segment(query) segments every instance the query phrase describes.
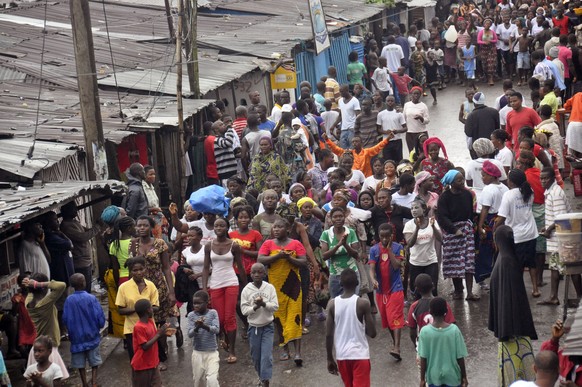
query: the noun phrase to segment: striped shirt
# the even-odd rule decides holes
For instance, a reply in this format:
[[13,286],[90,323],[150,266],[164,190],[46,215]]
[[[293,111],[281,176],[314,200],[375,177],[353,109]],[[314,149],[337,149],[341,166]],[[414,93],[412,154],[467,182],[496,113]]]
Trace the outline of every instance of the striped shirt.
[[[556,216],[567,213],[572,211],[570,204],[564,191],[555,181],[551,187],[544,192],[545,200],[545,225],[546,229],[554,223]],[[547,239],[547,252],[558,252],[558,243],[557,238],[554,234],[551,238]]]
[[236,132],[240,140],[241,138],[242,140],[242,135],[244,130],[247,126],[247,119],[245,118],[238,118],[233,121],[233,122],[232,126]]
[[219,179],[226,179],[236,174],[237,172],[237,161],[233,151],[232,147],[236,134],[232,131],[227,131],[224,137],[216,137],[214,143],[214,149],[215,157]]
[[324,95],[325,99],[329,99],[332,103],[332,109],[338,109],[338,102],[341,96],[340,91],[339,83],[335,79],[328,77],[325,83],[326,87]]
[[[219,332],[219,321],[217,312],[213,309],[207,309],[206,314],[199,314],[194,311],[190,312],[187,316],[188,324],[188,336],[192,339],[193,349],[197,351],[215,351],[218,349],[217,344],[217,336]],[[201,328],[195,331],[196,325],[196,321],[203,318],[204,324],[210,328],[209,331]]]

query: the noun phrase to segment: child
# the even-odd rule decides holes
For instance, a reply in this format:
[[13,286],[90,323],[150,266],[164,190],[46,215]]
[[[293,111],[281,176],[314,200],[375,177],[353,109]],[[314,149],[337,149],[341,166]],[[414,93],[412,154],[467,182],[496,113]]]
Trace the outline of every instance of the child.
[[388,328],[393,340],[393,346],[390,353],[397,361],[401,361],[400,348],[400,344],[401,330],[404,324],[404,294],[400,271],[404,258],[404,251],[402,245],[393,241],[393,225],[389,223],[385,223],[380,226],[378,230],[380,242],[373,246],[370,250],[370,256],[368,264],[370,265],[370,275],[375,289],[377,289],[376,295],[377,307],[380,312],[383,329]]
[[392,90],[392,86],[390,82],[389,71],[387,67],[387,59],[384,57],[379,57],[379,67],[375,69],[375,70],[371,78],[371,82],[375,89],[380,91],[382,93],[383,101],[390,94]]
[[446,301],[440,297],[436,297],[429,302],[429,311],[433,318],[433,322],[429,325],[427,325],[421,330],[418,341],[418,352],[420,359],[420,385],[451,386],[460,386],[464,387],[468,385],[467,377],[464,358],[468,355],[466,346],[462,335],[458,327],[454,324],[449,324],[444,320],[448,310]]
[[335,110],[332,110],[332,100],[326,99],[323,104],[325,111],[321,113],[321,117],[324,121],[323,124],[325,128],[325,132],[330,139],[335,142],[340,141],[335,136],[336,131],[336,127],[334,127],[334,123],[338,121],[337,120],[339,116],[339,112]]
[[29,387],[58,387],[62,385],[61,381],[63,378],[61,367],[56,364],[51,362],[49,358],[53,352],[53,343],[50,337],[45,335],[41,335],[35,341],[33,347],[34,358],[37,363],[28,366],[23,376],[27,379],[26,386]]
[[[153,307],[149,300],[141,298],[135,302],[134,309],[139,319],[133,328],[132,341],[131,345],[133,349],[134,355],[131,361],[132,371],[132,387],[162,387],[160,371],[158,367],[159,362],[158,349],[158,340],[165,336],[169,324],[167,323],[157,329],[153,320]],[[131,281],[126,282],[131,284]]]
[[426,83],[430,90],[431,95],[433,98],[433,106],[438,104],[437,103],[436,89],[439,84],[438,65],[435,59],[435,55],[434,51],[428,51],[425,63],[426,77]]
[[145,258],[138,256],[127,260],[126,265],[128,266],[131,279],[124,283],[119,287],[115,304],[117,305],[119,314],[125,316],[123,333],[124,332],[128,353],[130,360],[134,357],[133,340],[132,336],[135,324],[139,321],[139,317],[136,312],[135,307],[136,302],[141,299],[148,299],[155,310],[159,307],[159,300],[158,291],[154,284],[145,278]]
[[[35,273],[29,278],[22,279],[22,286],[29,289],[30,293],[27,296],[25,304],[31,319],[36,329],[38,335],[47,335],[52,341],[52,352],[49,360],[57,365],[61,368],[62,378],[66,380],[69,376],[67,369],[58,351],[58,347],[61,337],[57,315],[57,309],[55,305],[66,289],[66,283],[57,281],[49,281],[45,275],[40,273]],[[30,351],[28,359],[28,366],[33,365],[34,355],[34,351]]]
[[63,322],[67,328],[71,345],[71,367],[78,369],[83,387],[88,387],[85,368],[87,361],[92,369],[92,385],[97,386],[97,371],[102,362],[99,350],[100,338],[101,338],[100,329],[104,327],[105,323],[105,316],[102,308],[96,297],[90,294],[85,291],[86,287],[85,278],[82,274],[76,273],[70,277],[70,284],[75,289],[75,293],[69,296],[65,302],[62,316]]
[[358,57],[358,53],[355,51],[351,51],[348,57],[349,63],[347,66],[347,77],[349,82],[349,86],[350,92],[352,92],[355,84],[359,84],[363,86],[363,78],[367,77],[365,65],[359,61]]
[[187,315],[188,325],[188,335],[192,340],[193,345],[192,358],[191,357],[194,386],[204,385],[204,381],[208,387],[218,387],[219,356],[217,342],[217,336],[220,330],[218,313],[213,309],[207,309],[209,297],[207,292],[201,290],[196,292],[193,297],[193,311]]
[[398,68],[397,73],[390,73],[394,82],[397,93],[395,96],[398,95],[401,104],[408,102],[409,89],[409,85],[413,79],[409,75],[405,73],[406,70],[404,66]]
[[[414,345],[416,346],[419,333],[423,327],[433,322],[433,318],[429,311],[429,305],[434,296],[432,292],[434,285],[430,276],[426,273],[422,273],[417,276],[415,280],[415,288],[422,298],[412,304],[409,310],[406,324],[410,329],[410,337]],[[445,316],[445,322],[451,324],[455,324],[455,318],[447,302],[447,312]]]
[[430,51],[434,53],[435,62],[436,60],[439,79],[439,90],[446,88],[446,84],[444,82],[445,71],[444,70],[444,63],[443,61],[444,57],[444,53],[440,46],[440,40],[433,40],[433,46]]
[[[350,387],[357,385],[362,386],[370,386],[370,366],[369,346],[366,335],[372,338],[376,337],[376,330],[369,302],[366,298],[360,298],[355,291],[358,286],[358,274],[353,270],[348,268],[342,271],[340,283],[344,290],[342,294],[329,301],[327,308],[328,312],[326,327],[327,368],[329,373],[335,375],[339,373],[345,386]],[[335,348],[336,361],[333,354]]]
[[279,308],[276,291],[273,285],[263,281],[266,274],[264,265],[260,263],[254,263],[251,269],[252,282],[248,283],[243,290],[241,296],[241,309],[244,315],[248,316],[249,328],[248,335],[251,355],[262,386],[269,386],[272,375],[273,360],[272,353],[274,334],[274,312]]
[[475,85],[476,55],[475,48],[470,39],[467,41],[465,46],[460,49],[460,56],[463,63],[463,67],[466,81],[468,86],[475,89]]
[[519,49],[517,56],[517,66],[518,72],[520,79],[518,83],[518,87],[525,83],[531,66],[530,63],[530,49],[532,42],[532,37],[528,36],[528,28],[524,26],[521,30],[521,34],[517,41]]
[[[473,98],[475,91],[472,87],[465,90],[465,95],[467,100],[462,103],[460,107],[459,116],[459,121],[464,124],[466,124],[466,120],[468,116],[474,109],[474,105]],[[469,139],[467,139],[467,144],[470,144]],[[472,139],[471,142],[472,144]]]
[[[563,322],[561,320],[557,320],[552,327],[552,337],[548,340],[542,343],[540,351],[551,351],[557,354],[559,361],[559,373],[562,384],[559,385],[564,386],[578,386],[582,385],[582,372],[578,371],[582,363],[582,359],[580,351],[575,349],[571,349],[568,354],[565,354],[566,347],[560,348],[560,340],[566,331],[570,331],[571,326],[565,327]],[[568,319],[567,325],[572,324],[573,319]]]
[[424,66],[426,61],[425,52],[424,52],[422,43],[419,39],[415,44],[416,49],[412,53],[410,58],[410,62],[412,67],[414,71],[414,78],[420,85],[424,89],[426,82],[426,71]]

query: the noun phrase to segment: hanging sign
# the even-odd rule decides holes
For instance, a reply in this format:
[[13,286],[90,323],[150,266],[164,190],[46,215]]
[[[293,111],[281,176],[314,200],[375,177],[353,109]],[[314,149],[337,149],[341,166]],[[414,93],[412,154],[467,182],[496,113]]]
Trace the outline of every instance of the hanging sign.
[[284,64],[277,68],[274,73],[271,73],[271,89],[292,89],[297,86],[297,82],[295,69],[293,64]]
[[330,47],[330,38],[328,33],[326,24],[324,11],[320,0],[308,0],[308,4],[310,13],[313,35],[314,35],[315,47],[316,54],[319,55],[321,52]]

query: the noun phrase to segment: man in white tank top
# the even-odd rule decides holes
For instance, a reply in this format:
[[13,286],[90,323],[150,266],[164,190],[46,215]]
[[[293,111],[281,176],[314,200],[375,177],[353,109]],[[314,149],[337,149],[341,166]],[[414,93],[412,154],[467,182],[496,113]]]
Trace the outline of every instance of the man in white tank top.
[[[344,269],[340,278],[340,283],[344,290],[343,294],[330,300],[327,309],[328,313],[326,325],[326,342],[328,371],[332,374],[337,375],[338,371],[346,387],[359,386],[370,386],[370,375],[371,367],[370,362],[369,347],[366,335],[372,338],[376,337],[376,331],[369,301],[358,296],[355,291],[358,285],[358,278],[356,272],[351,269]],[[335,348],[335,360],[333,352]]]

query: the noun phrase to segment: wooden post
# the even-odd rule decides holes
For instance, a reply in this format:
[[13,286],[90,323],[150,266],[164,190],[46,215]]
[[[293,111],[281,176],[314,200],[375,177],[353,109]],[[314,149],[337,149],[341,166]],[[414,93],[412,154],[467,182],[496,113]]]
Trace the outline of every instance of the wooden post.
[[200,98],[199,73],[198,53],[197,42],[197,0],[189,0],[190,16],[190,25],[188,37],[189,46],[188,49],[188,71],[190,90],[194,99]]
[[165,9],[167,22],[168,24],[170,36],[173,41],[175,38],[175,34],[172,16],[171,13],[171,9],[169,0],[164,0]]
[[[183,17],[178,17],[178,24],[176,36],[176,53],[177,75],[176,91],[177,101],[178,129],[179,137],[178,135],[179,148],[180,150],[178,156],[177,165],[180,188],[180,193],[185,192],[182,188],[182,178],[184,174],[183,164],[185,151],[184,136],[183,102],[182,99],[182,72],[183,74],[182,50]],[[182,15],[184,8],[184,0],[178,0],[178,11],[179,15]]]
[[87,167],[89,180],[102,180],[108,178],[108,170],[100,108],[92,34],[89,1],[85,0],[70,1],[70,9],[76,67],[81,111],[85,141],[85,150],[87,154]]

